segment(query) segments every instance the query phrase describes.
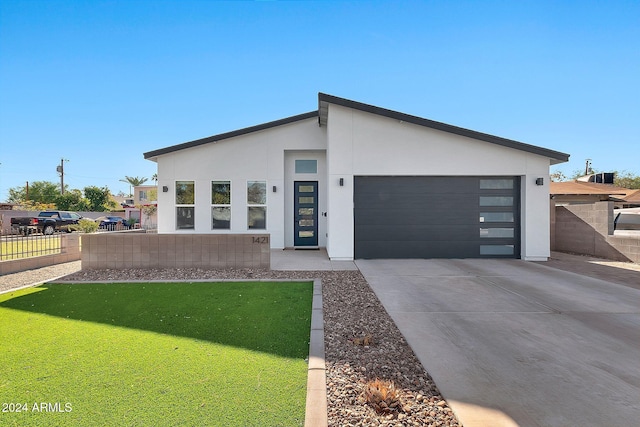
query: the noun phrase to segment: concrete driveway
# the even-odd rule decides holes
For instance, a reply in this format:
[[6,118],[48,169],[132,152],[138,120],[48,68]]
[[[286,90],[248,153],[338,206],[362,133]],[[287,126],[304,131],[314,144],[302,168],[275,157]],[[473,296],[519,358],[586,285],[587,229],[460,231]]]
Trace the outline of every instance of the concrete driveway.
[[592,278],[520,260],[358,260],[357,265],[465,427],[486,426],[638,426],[640,415],[640,290],[609,281]]

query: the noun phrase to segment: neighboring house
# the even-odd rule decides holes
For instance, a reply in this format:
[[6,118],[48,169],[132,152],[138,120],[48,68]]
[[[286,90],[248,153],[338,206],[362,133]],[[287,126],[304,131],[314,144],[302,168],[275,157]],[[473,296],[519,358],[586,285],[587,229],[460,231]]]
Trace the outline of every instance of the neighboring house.
[[112,196],[112,197],[115,201],[121,208],[132,207],[134,204],[134,198],[131,196]]
[[140,205],[157,204],[157,185],[141,185],[139,186],[134,186],[134,205]]
[[157,226],[157,185],[141,185],[133,187],[133,204],[125,208],[126,218],[131,221],[132,219],[136,221],[137,227],[141,227],[147,229],[155,229]]
[[575,180],[577,181],[553,182],[550,185],[550,196],[556,205],[577,204],[593,203],[603,201],[613,201],[616,208],[622,208],[640,206],[640,190],[633,190],[615,186],[611,184],[607,184]]
[[613,196],[611,197],[614,202],[616,207],[623,208],[633,208],[640,207],[640,192],[639,188],[634,190],[627,190],[627,193],[623,196]]
[[350,260],[356,258],[453,258],[508,257],[530,260],[546,260],[550,254],[549,166],[569,160],[567,154],[321,93],[315,111],[145,153],[145,158],[158,163],[158,233],[269,233],[271,248],[306,248],[325,247],[332,260]]

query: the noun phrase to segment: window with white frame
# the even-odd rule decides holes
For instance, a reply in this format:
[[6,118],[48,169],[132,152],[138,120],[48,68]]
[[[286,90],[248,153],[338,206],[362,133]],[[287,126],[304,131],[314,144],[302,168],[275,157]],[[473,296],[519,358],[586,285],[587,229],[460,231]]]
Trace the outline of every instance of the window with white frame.
[[178,230],[185,229],[195,229],[195,181],[176,181],[175,190],[176,216],[176,227]]
[[267,202],[266,181],[247,181],[247,196],[248,214],[247,218],[248,222],[248,229],[266,229],[266,218],[267,208],[266,204]]
[[212,229],[230,229],[231,215],[231,185],[230,181],[211,181],[211,188],[212,220]]

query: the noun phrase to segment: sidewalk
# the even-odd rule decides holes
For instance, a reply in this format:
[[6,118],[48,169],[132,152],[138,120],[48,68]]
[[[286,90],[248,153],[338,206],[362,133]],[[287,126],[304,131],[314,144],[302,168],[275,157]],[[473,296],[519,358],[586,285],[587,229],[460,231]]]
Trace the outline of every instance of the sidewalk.
[[271,270],[277,270],[300,271],[333,271],[356,270],[358,269],[353,261],[333,261],[329,259],[325,248],[317,249],[301,249],[297,250],[291,249],[271,249]]
[[605,280],[637,289],[640,289],[640,264],[629,262],[620,262],[587,256],[570,254],[558,252],[552,252],[551,257],[547,262],[539,262],[536,264],[562,270],[576,273],[595,278]]

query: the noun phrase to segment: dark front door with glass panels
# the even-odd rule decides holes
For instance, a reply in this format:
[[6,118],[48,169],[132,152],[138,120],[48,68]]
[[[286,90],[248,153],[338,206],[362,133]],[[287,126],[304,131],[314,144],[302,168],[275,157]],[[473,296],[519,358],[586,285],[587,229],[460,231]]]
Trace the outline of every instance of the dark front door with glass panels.
[[296,181],[294,184],[294,246],[318,246],[318,181]]

